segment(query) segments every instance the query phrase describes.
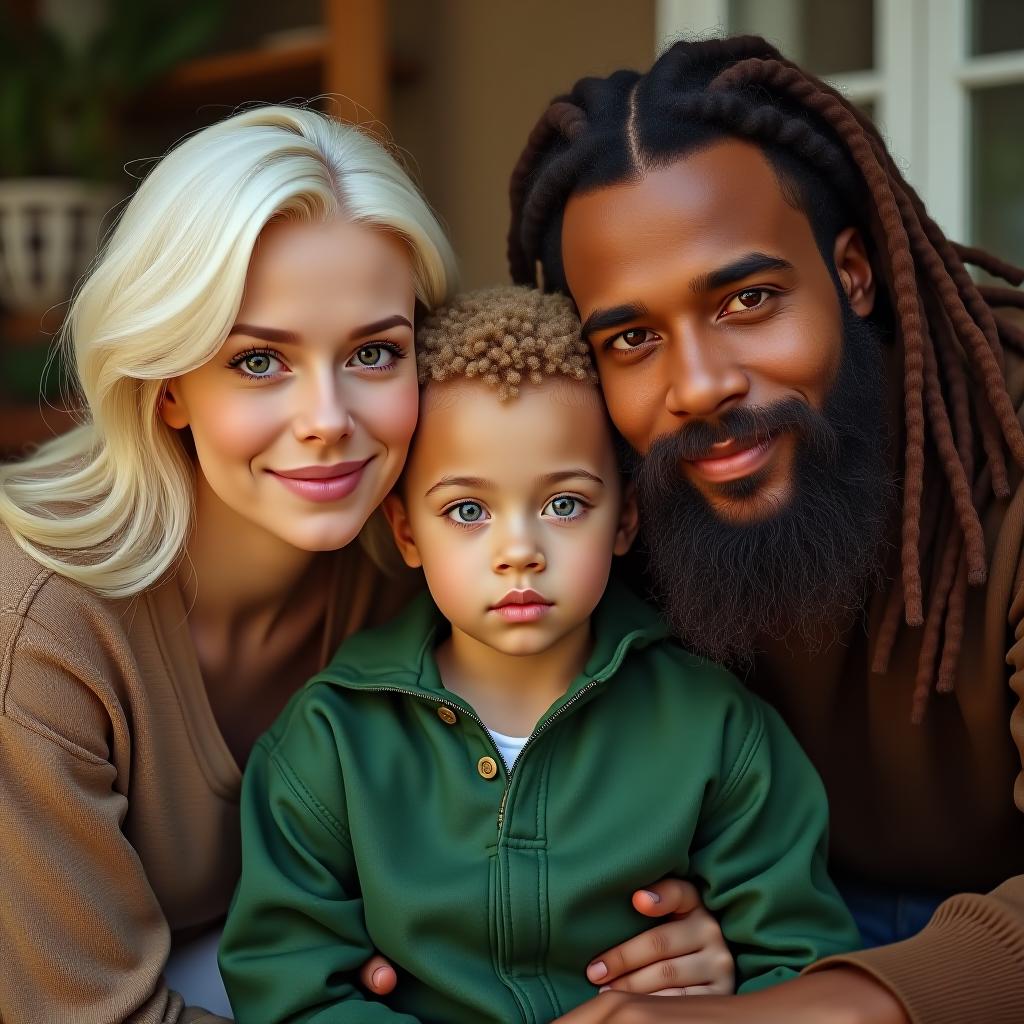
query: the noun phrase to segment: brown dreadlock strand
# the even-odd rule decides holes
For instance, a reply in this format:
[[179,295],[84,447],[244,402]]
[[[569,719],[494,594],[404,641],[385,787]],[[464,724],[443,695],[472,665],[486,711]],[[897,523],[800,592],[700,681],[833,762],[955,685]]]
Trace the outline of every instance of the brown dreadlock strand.
[[[885,673],[902,620],[923,628],[913,704],[915,722],[923,715],[931,689],[951,689],[961,646],[968,587],[984,584],[988,567],[980,515],[991,498],[1006,498],[1010,491],[1008,457],[1024,467],[1024,434],[1005,386],[1005,347],[1024,354],[1024,328],[994,306],[1024,307],[1024,271],[982,250],[949,241],[900,172],[871,121],[826,84],[785,59],[760,38],[742,38],[677,43],[644,75],[623,71],[604,79],[586,79],[552,105],[538,123],[513,173],[509,257],[515,281],[534,283],[539,261],[547,288],[566,290],[560,254],[561,215],[573,192],[615,183],[682,156],[696,146],[723,136],[739,137],[760,145],[784,182],[795,175],[798,192],[806,183],[801,175],[824,182],[838,214],[867,230],[903,346],[904,441],[900,573],[891,586],[876,631],[871,670]],[[971,264],[1015,287],[976,284],[965,266]],[[925,472],[926,445],[933,446],[938,466]],[[926,601],[922,580],[922,559],[932,567]],[[792,173],[784,154],[806,169]],[[803,206],[816,233],[815,217]]]

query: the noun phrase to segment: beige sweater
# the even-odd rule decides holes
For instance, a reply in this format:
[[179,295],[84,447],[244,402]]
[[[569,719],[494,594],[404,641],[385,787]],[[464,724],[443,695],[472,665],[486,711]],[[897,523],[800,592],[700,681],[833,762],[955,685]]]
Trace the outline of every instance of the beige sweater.
[[[173,581],[130,601],[107,601],[46,570],[19,551],[6,530],[0,528],[0,1020],[8,1024],[88,1024],[220,1021],[201,1009],[184,1007],[179,995],[167,989],[161,976],[172,941],[224,917],[239,873],[238,794],[241,774],[217,726],[199,671],[180,591]],[[356,544],[335,556],[341,560],[325,649],[330,651],[372,611],[392,612],[403,584],[384,584]]]

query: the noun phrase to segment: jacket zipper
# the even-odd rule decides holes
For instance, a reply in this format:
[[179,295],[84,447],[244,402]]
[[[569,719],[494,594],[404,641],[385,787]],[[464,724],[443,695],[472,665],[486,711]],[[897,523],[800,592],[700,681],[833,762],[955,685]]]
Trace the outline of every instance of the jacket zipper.
[[[539,725],[526,741],[517,758],[516,764],[518,764],[528,748],[540,734],[544,732],[550,725],[586,693],[591,690],[602,682],[602,678],[595,678],[583,687],[554,713]],[[515,765],[510,769],[506,764],[507,780],[499,807],[497,822],[497,828],[499,840],[504,820],[504,814],[507,800],[511,786],[513,773]]]

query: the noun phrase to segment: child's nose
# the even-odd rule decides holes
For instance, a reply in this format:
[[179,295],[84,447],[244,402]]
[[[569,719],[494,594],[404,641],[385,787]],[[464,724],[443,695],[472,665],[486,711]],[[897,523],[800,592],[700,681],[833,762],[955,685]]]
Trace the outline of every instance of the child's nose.
[[494,570],[499,573],[520,572],[542,572],[546,566],[546,561],[543,553],[536,544],[524,537],[504,543],[495,556]]

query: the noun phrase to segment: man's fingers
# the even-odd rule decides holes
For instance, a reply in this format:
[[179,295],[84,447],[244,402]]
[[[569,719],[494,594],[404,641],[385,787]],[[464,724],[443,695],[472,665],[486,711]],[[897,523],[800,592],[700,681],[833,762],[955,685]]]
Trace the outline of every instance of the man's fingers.
[[397,974],[389,961],[378,955],[374,955],[360,968],[360,979],[363,986],[371,993],[377,995],[387,995],[394,989],[397,983]]
[[654,927],[601,954],[587,967],[587,978],[594,984],[603,985],[638,969],[650,967],[704,948],[721,935],[710,915],[703,914],[698,916],[676,919]]
[[675,878],[667,878],[644,889],[636,891],[633,895],[632,902],[635,909],[646,916],[657,917],[673,914],[686,914],[703,905],[700,896],[695,886],[687,881]]
[[612,990],[641,994],[659,995],[664,994],[686,995],[695,994],[731,994],[734,986],[734,967],[732,959],[726,950],[703,949],[694,954],[664,960],[628,973],[607,984]]

